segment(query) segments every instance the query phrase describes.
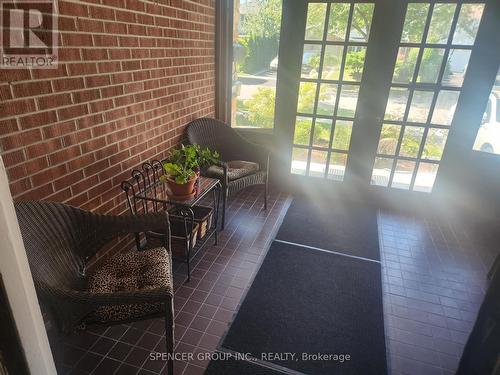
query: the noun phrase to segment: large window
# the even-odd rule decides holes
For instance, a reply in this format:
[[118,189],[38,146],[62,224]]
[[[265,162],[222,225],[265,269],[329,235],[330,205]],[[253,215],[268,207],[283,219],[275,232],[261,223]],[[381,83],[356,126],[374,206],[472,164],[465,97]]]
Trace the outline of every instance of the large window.
[[481,125],[476,138],[473,149],[477,151],[492,153],[500,155],[500,70],[499,68],[496,81],[489,96],[488,102],[482,119]]
[[396,61],[371,181],[371,185],[376,185],[402,189],[428,192],[432,190],[466,72],[469,60],[483,12],[484,4],[426,3],[408,3],[399,50]]
[[278,51],[281,21],[282,0],[234,0],[233,59],[232,93],[231,114],[231,123],[233,127],[260,128],[273,128],[276,90],[276,78],[278,66]]

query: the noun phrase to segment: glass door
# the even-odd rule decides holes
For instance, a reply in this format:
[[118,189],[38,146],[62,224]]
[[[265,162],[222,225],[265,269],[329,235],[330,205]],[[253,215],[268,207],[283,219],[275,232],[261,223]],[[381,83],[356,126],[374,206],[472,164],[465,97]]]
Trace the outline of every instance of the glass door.
[[408,4],[398,52],[394,67],[391,86],[386,108],[371,180],[371,185],[426,192],[431,192],[434,184],[455,112],[484,8],[483,3],[437,3],[422,2]]
[[276,102],[276,132],[280,147],[289,157],[279,165],[296,181],[304,180],[299,176],[326,181],[336,181],[355,186],[371,186],[423,192],[432,191],[459,101],[471,56],[475,50],[476,36],[480,26],[486,1],[399,1],[380,0],[354,1],[344,0],[330,1],[284,0],[281,39]]
[[338,181],[344,180],[350,149],[352,131],[356,112],[365,63],[365,58],[368,46],[375,3],[335,2],[308,3],[301,62],[297,104],[295,111],[290,172],[294,174]]

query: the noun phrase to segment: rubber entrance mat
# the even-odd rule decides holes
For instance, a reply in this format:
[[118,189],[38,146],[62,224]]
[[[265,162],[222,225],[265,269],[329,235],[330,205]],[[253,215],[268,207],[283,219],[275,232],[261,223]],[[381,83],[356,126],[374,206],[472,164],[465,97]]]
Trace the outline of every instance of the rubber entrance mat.
[[224,360],[212,360],[209,365],[204,374],[207,375],[281,375],[285,372],[279,372],[244,360],[230,359]]
[[[240,353],[249,353],[252,357],[307,374],[383,374],[387,373],[382,300],[381,268],[379,263],[344,256],[277,242],[273,242],[263,263],[221,347]],[[238,369],[233,373],[229,367],[222,374],[239,374]]]
[[376,209],[352,202],[337,200],[329,202],[325,200],[313,200],[301,197],[295,197],[277,234],[276,239],[343,253],[375,260],[380,260],[377,221],[377,213]]

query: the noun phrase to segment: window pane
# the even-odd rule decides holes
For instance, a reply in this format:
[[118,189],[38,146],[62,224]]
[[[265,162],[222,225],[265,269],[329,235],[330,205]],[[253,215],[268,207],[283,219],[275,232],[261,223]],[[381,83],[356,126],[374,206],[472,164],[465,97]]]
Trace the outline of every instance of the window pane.
[[387,187],[389,182],[391,172],[393,165],[393,159],[389,158],[385,158],[377,157],[375,160],[373,171],[372,173],[371,184],[374,185]]
[[322,74],[322,79],[335,80],[339,79],[340,72],[340,68],[342,57],[344,47],[342,46],[330,45],[326,45],[324,60]]
[[409,94],[409,90],[405,88],[391,88],[385,112],[384,118],[387,120],[401,121],[403,118],[407,103]]
[[463,4],[461,8],[459,16],[452,43],[454,44],[469,45],[473,45],[475,40],[476,36],[483,12],[484,8],[484,4]]
[[278,65],[278,53],[281,24],[282,1],[276,1],[272,8],[272,14],[269,13],[269,5],[267,1],[246,1],[234,0],[233,46],[232,79],[232,89],[231,102],[227,104],[231,109],[231,126],[237,127],[270,128],[274,126],[276,87],[276,80]]
[[418,75],[417,82],[424,83],[436,83],[438,78],[439,72],[442,64],[444,53],[444,49],[434,48],[425,48],[423,53]]
[[312,150],[311,154],[311,158],[309,168],[309,176],[316,177],[324,177],[326,169],[327,151],[322,151]]
[[330,137],[331,133],[332,121],[331,119],[321,119],[317,118],[315,122],[314,134],[313,139],[313,146],[327,148],[329,145]]
[[435,124],[444,125],[451,125],[456,107],[456,106],[460,93],[459,91],[441,90],[438,95],[436,103],[432,117],[431,123]]
[[318,100],[317,114],[325,115],[329,115],[333,116],[337,94],[337,84],[328,84],[322,83],[320,85],[319,102]]
[[410,186],[412,177],[415,167],[415,161],[399,160],[396,165],[395,171],[391,187],[397,188],[404,189],[408,190]]
[[363,73],[365,60],[366,51],[366,47],[354,46],[348,47],[345,64],[343,80],[360,82]]
[[427,135],[422,155],[422,158],[437,161],[441,160],[443,152],[446,142],[449,130],[445,129],[430,128]]
[[[496,81],[489,96],[485,111],[476,138],[473,149],[477,151],[481,151],[491,153],[500,154],[500,69],[497,74]],[[472,124],[473,126],[477,126],[477,124]]]
[[337,112],[337,116],[348,117],[353,118],[356,110],[359,90],[359,86],[355,85],[342,85],[341,89],[341,93]]
[[307,149],[299,148],[293,148],[292,154],[291,173],[294,174],[305,175],[306,173],[308,151]]
[[464,77],[468,64],[471,52],[470,50],[458,49],[451,49],[448,57],[442,82],[443,85],[461,87],[463,83]]
[[301,71],[301,78],[318,78],[318,74],[320,62],[321,54],[321,49],[322,49],[321,45],[305,44],[303,53]]
[[354,6],[354,10],[351,25],[349,40],[352,41],[364,42],[368,42],[371,26],[372,17],[374,8],[374,4],[364,3],[356,3]]
[[400,47],[398,53],[392,81],[395,83],[410,83],[413,79],[414,73],[419,50],[419,48]]
[[311,114],[313,113],[315,96],[316,96],[316,92],[317,84],[310,82],[301,82],[299,88],[299,93],[297,109],[297,113],[306,113]]
[[294,144],[301,145],[310,145],[310,139],[312,124],[312,118],[308,117],[300,117],[300,116],[296,118],[294,134]]
[[435,4],[427,37],[426,42],[429,43],[447,43],[454,14],[456,8],[456,4],[442,4],[438,3]]
[[331,5],[328,26],[328,31],[327,40],[332,41],[345,41],[348,18],[349,14],[350,4],[332,3]]
[[431,192],[434,184],[439,166],[438,164],[424,163],[420,163],[415,181],[414,187],[414,191]]
[[421,43],[426,19],[428,14],[429,4],[421,3],[412,3],[408,4],[403,31],[402,35],[401,42],[412,43]]
[[334,137],[333,141],[332,148],[340,150],[348,150],[349,148],[352,131],[352,125],[353,125],[352,121],[337,120],[335,126]]
[[346,167],[347,159],[347,154],[342,153],[338,153],[332,152],[330,158],[327,178],[333,180],[339,181],[343,181],[344,176]]
[[424,131],[424,128],[420,127],[406,126],[404,132],[400,149],[399,154],[402,156],[416,158],[418,154]]
[[413,122],[423,123],[427,122],[427,119],[429,112],[434,92],[430,91],[419,91],[414,91],[410,109],[408,116],[408,121]]
[[401,129],[401,125],[384,124],[382,127],[381,134],[377,151],[378,154],[391,155],[395,155],[396,150],[399,139]]
[[308,8],[305,39],[308,40],[322,40],[323,38],[325,18],[326,18],[326,3],[309,3]]

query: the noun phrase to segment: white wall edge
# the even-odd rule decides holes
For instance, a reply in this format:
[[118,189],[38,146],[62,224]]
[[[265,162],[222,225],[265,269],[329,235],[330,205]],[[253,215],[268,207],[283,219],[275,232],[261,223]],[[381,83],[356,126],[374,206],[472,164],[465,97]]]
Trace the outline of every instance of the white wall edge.
[[27,257],[21,235],[9,187],[8,180],[2,159],[0,155],[0,235],[2,239],[0,247],[0,269],[9,301],[28,365],[30,373],[34,375],[52,375],[57,374],[41,312],[30,271]]

